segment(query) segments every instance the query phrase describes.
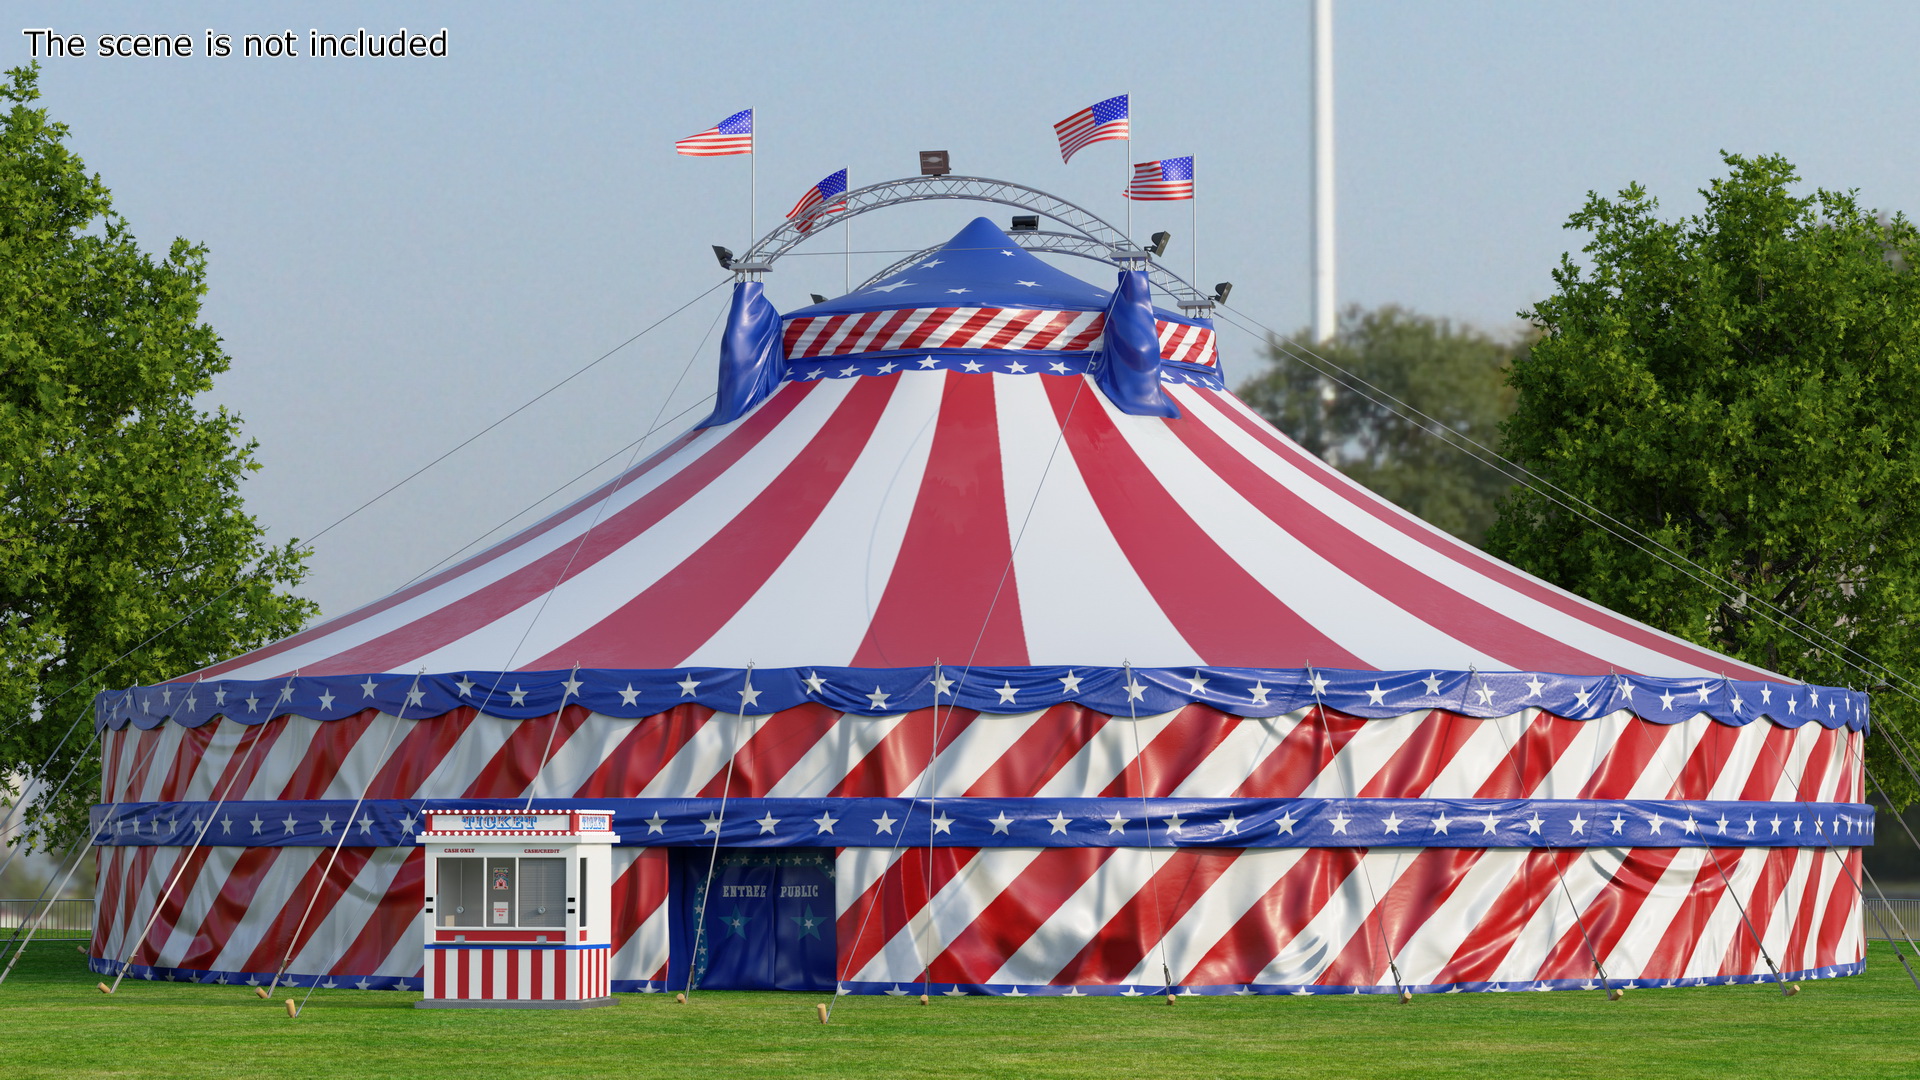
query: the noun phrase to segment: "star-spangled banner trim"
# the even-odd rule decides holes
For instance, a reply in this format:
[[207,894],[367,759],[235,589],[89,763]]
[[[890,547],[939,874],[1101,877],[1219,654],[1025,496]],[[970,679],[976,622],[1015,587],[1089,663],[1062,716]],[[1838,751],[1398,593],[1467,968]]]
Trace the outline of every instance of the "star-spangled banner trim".
[[[1597,992],[1607,986],[1628,989],[1679,989],[1710,986],[1766,984],[1846,977],[1864,973],[1865,960],[1765,975],[1711,975],[1664,979],[1611,979],[1604,985],[1594,978],[1509,981],[1470,981],[1430,984],[1409,984],[1406,988],[1417,994],[1494,993],[1580,990]],[[1046,996],[1145,996],[1166,992],[1157,984],[1088,984],[932,983],[931,994],[943,996],[1041,997]],[[1308,996],[1398,993],[1393,984],[1256,983],[1178,985],[1170,988],[1180,996]],[[275,972],[198,969],[132,964],[127,968],[127,977],[140,980],[227,985],[264,985],[274,977]],[[421,992],[422,975],[328,976],[287,972],[278,977],[284,986]],[[909,996],[919,993],[923,984],[880,981],[844,981],[838,984],[842,994]],[[666,993],[665,980],[612,980],[609,987],[616,993]],[[89,957],[88,970],[101,975],[118,974],[121,965],[112,958]]]
[[[535,807],[610,811],[620,846],[710,846],[717,841],[731,847],[942,847],[1503,848],[1860,847],[1874,843],[1874,809],[1855,803],[1698,800],[1083,798],[730,798],[723,815],[719,798],[534,799]],[[367,800],[356,815],[351,800],[127,803],[93,808],[94,843],[103,846],[184,846],[192,843],[210,819],[203,845],[252,847],[333,846],[345,831],[347,847],[413,846],[427,813],[451,808],[517,810],[525,800]]]
[[1516,672],[1168,667],[1033,667],[769,668],[594,669],[500,672],[474,671],[421,675],[394,673],[169,683],[100,693],[94,702],[98,727],[150,729],[168,720],[192,729],[220,715],[250,726],[287,713],[325,722],[371,710],[425,720],[466,705],[495,718],[523,719],[548,716],[569,703],[612,717],[641,718],[690,702],[733,714],[763,715],[809,703],[856,715],[889,716],[940,705],[1011,716],[1070,702],[1113,716],[1155,717],[1197,702],[1243,718],[1272,717],[1320,705],[1348,715],[1377,720],[1435,708],[1484,719],[1538,708],[1569,719],[1591,720],[1625,710],[1651,722],[1672,725],[1702,714],[1733,727],[1764,719],[1791,729],[1810,723],[1862,732],[1869,727],[1869,695],[1840,688],[1710,677],[1673,678]]

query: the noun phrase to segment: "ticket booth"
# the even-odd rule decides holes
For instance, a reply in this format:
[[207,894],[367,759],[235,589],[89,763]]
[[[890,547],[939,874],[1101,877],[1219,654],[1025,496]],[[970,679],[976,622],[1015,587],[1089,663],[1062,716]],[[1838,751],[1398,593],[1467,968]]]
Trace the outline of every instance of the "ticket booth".
[[610,813],[604,811],[457,809],[428,811],[418,842],[426,850],[424,924],[425,959],[423,1008],[581,1008],[610,1005],[611,848],[617,841]]

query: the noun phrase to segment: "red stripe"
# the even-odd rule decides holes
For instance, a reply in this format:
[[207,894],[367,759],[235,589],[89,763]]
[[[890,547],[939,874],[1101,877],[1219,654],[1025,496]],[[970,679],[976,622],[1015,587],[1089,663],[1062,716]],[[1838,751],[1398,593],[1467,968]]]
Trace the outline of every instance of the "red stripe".
[[908,350],[920,348],[927,338],[940,329],[959,308],[941,307],[929,312],[901,344],[901,349]]
[[[207,913],[202,919],[192,942],[180,962],[181,967],[198,970],[214,969],[234,931],[249,912],[255,895],[267,877],[282,848],[262,847],[242,850],[220,887]],[[243,967],[247,971],[262,970]]]
[[1320,707],[1312,708],[1277,746],[1259,762],[1233,793],[1237,798],[1288,798],[1298,796],[1329,765],[1345,746],[1368,723],[1364,719],[1345,715]]
[[1273,595],[1199,526],[1134,451],[1100,401],[1073,412],[1076,392],[1084,385],[1076,380],[1043,380],[1085,484],[1111,533],[1142,582],[1179,633],[1209,665],[1370,667]]
[[574,794],[584,797],[636,797],[713,715],[713,709],[694,704],[682,704],[662,713],[640,719],[628,734],[600,764]]
[[367,790],[366,798],[414,798],[422,795],[421,787],[453,749],[479,714],[473,707],[461,706],[433,718],[413,722]]
[[[1840,871],[1834,882],[1821,923],[1817,940],[1814,966],[1821,967],[1843,962],[1839,952],[1842,938],[1848,927],[1859,925],[1860,915],[1857,904],[1861,849],[1853,848],[1844,853],[1828,848],[1826,858],[1840,861]],[[1845,957],[1849,961],[1858,957]]]
[[1357,794],[1363,798],[1416,798],[1424,796],[1436,778],[1454,759],[1459,751],[1479,729],[1483,721],[1436,708],[1431,711]]
[[1559,888],[1559,874],[1564,867],[1582,854],[1580,849],[1538,849],[1525,852],[1520,868],[1434,979],[1435,983],[1490,981],[1525,926]]
[[[1176,925],[1232,865],[1241,852],[1234,849],[1175,849],[1143,885],[1052,978],[1055,985],[1114,985],[1125,978],[1154,951],[1168,929]],[[1179,979],[1179,972],[1170,972],[1172,978]]]
[[150,964],[157,962],[157,955],[168,941],[191,892],[191,880],[196,877],[212,852],[209,847],[201,846],[196,848],[181,849],[164,875],[153,878],[158,889],[164,889],[170,881],[173,887],[158,907],[157,916],[147,919],[146,935],[135,948],[131,963]]
[[121,797],[121,801],[142,801],[149,784],[150,776],[156,764],[158,748],[162,741],[166,728],[162,725],[141,733],[133,767],[129,771],[127,785]]
[[1770,801],[1778,788],[1788,763],[1795,730],[1768,723],[1760,751],[1738,798],[1744,801]]
[[530,993],[530,997],[535,1000],[545,1000],[551,997],[549,989],[551,982],[548,972],[549,956],[537,955],[532,965]]
[[943,657],[965,657],[970,664],[1020,666],[1028,664],[1007,516],[993,380],[963,378],[942,374],[942,398],[931,446],[915,504],[886,585],[851,667],[923,666]]
[[[1237,729],[1242,720],[1202,704],[1193,704],[1182,709],[1099,794],[1104,797],[1167,797]],[[1143,772],[1145,792],[1141,790]]]
[[783,353],[790,358],[796,358],[795,348],[796,344],[804,333],[820,320],[814,318],[788,320],[784,328],[782,337]]
[[989,349],[1006,349],[1013,338],[1044,317],[1047,313],[1039,311],[1027,310],[1025,311],[1007,311],[1008,319],[988,340],[977,347]]
[[96,914],[89,946],[89,956],[100,957],[105,955],[108,939],[108,914],[116,909],[118,896],[124,877],[124,863],[132,849],[113,845],[96,857]]
[[[428,653],[531,603],[611,556],[699,492],[765,438],[818,384],[787,383],[764,405],[693,462],[627,506],[600,520],[587,535],[561,544],[529,564],[399,628],[306,668],[308,674],[341,674],[387,670]],[[556,665],[567,667],[571,658]]]
[[908,713],[837,783],[830,794],[834,797],[893,797],[913,795],[907,788],[927,767],[932,754],[935,729],[939,730],[938,752],[944,753],[979,715],[973,711],[947,707],[937,710],[929,708]]
[[936,956],[931,973],[933,980],[944,982],[985,982],[1104,865],[1114,848],[1060,848],[1041,850],[1036,858],[1004,889]]
[[[282,908],[273,918],[242,969],[250,971],[277,971],[285,957],[296,957],[324,922],[334,906],[356,878],[375,848],[343,848],[327,873],[330,849],[314,849],[317,856],[304,872]],[[312,905],[311,915],[306,915],[310,901]],[[305,926],[300,925],[304,914]]]
[[[1730,677],[1779,682],[1777,677],[1717,654],[1665,638],[1650,628],[1579,601],[1398,511],[1298,448],[1276,430],[1249,417],[1227,403],[1232,396],[1224,391],[1196,389],[1194,394],[1276,453],[1330,490],[1400,532],[1468,568],[1586,624],[1653,651],[1710,670],[1723,671]],[[1552,666],[1517,657],[1509,661],[1523,669],[1552,670]]]
[[[160,851],[158,847],[140,847],[134,857],[123,885],[119,909],[111,915],[120,937],[120,951],[123,955],[134,928],[133,923],[150,883],[152,865]],[[157,896],[158,883],[152,883]]]
[[[681,662],[732,618],[779,567],[806,534],[868,444],[900,376],[857,379],[806,448],[743,509],[689,557],[627,603],[578,636],[524,667],[540,671],[578,662],[587,667],[671,667]],[[787,387],[812,387],[819,383],[791,384]],[[778,401],[790,391],[784,390],[772,400]]]
[[1656,724],[1635,716],[1613,742],[1604,760],[1588,779],[1578,797],[1584,799],[1623,799],[1630,793],[1660,749],[1673,726]]
[[817,342],[818,346],[811,355],[838,355],[856,351],[851,348],[868,326],[875,322],[882,312],[868,312],[847,318],[846,324],[835,326],[831,334],[823,334]]
[[[691,429],[625,472],[565,508],[508,539],[434,575],[379,600],[287,638],[201,670],[197,675],[208,678],[265,660],[293,648],[350,627],[452,581],[510,553],[548,533],[587,510],[598,506],[607,496],[644,478],[648,473],[667,462],[702,433]],[[340,672],[321,672],[308,665],[303,669],[306,674],[336,674]],[[368,667],[347,672],[375,671],[382,668]],[[724,448],[724,443],[709,449],[709,453]],[[739,436],[737,429],[729,438]]]
[[889,351],[895,347],[893,342],[901,327],[913,316],[915,309],[898,309],[890,314],[887,320],[873,335],[870,350],[875,351]]
[[632,864],[613,882],[610,898],[611,930],[611,948],[616,951],[623,948],[646,920],[666,902],[668,894],[668,851],[663,848],[644,848],[637,852]]
[[[1722,868],[1729,867],[1739,854],[1737,849],[1715,849],[1708,847],[1702,852],[1704,856],[1682,901],[1667,917],[1657,943],[1641,969],[1640,977],[1650,979],[1675,979],[1687,975],[1686,965],[1708,929],[1713,915],[1726,891],[1727,875],[1723,877]],[[1735,931],[1740,936],[1752,938],[1743,922]],[[1715,971],[1695,974],[1719,974]]]
[[519,972],[521,958],[529,959],[529,968],[537,961],[538,953],[545,950],[505,950],[506,955],[505,988],[505,998],[509,1000],[522,1000]]
[[462,999],[470,998],[470,971],[475,954],[475,950],[453,950],[453,960],[457,973],[454,997]]
[[1177,359],[1182,349],[1184,341],[1195,328],[1187,324],[1172,324],[1164,322],[1157,322],[1156,329],[1164,333],[1167,327],[1172,327],[1172,333],[1162,341],[1160,356],[1164,361]]
[[[730,797],[764,797],[806,753],[827,736],[842,719],[842,714],[819,703],[807,702],[783,710],[761,722],[753,735],[735,754]],[[719,798],[725,779],[725,769],[711,779],[697,797]]]
[[447,983],[447,960],[448,950],[430,950],[433,978],[431,987],[427,989],[425,997],[429,999],[446,999],[453,996]]
[[1068,330],[1083,313],[1071,311],[1062,311],[1057,313],[1043,326],[1036,331],[1027,343],[1026,348],[1030,350],[1046,350],[1050,348],[1050,343]]
[[1448,635],[1483,654],[1503,659],[1525,655],[1536,670],[1579,672],[1599,670],[1605,662],[1480,602],[1370,544],[1250,461],[1208,425],[1198,422],[1179,422],[1166,425],[1198,459],[1282,530],[1304,544],[1344,574],[1425,624],[1443,628]]
[[1476,792],[1474,798],[1491,799],[1529,798],[1544,780],[1567,747],[1577,736],[1586,722],[1569,720],[1544,712],[1537,712],[1521,735]]
[[366,920],[329,974],[337,975],[362,975],[374,973],[400,942],[416,933],[425,902],[425,850],[417,848],[408,851],[382,896],[366,910]]
[[1359,849],[1309,849],[1256,901],[1183,977],[1191,985],[1249,984],[1257,980],[1265,967],[1295,940],[1302,929],[1318,914],[1359,863]]
[[[836,921],[837,948],[840,971],[849,978],[860,971],[926,904],[930,896],[938,893],[979,852],[978,848],[907,848],[885,872],[841,913]],[[929,865],[932,879],[929,888]]]
[[967,347],[972,337],[997,317],[1002,309],[990,308],[982,308],[977,310],[958,327],[944,333],[939,341],[931,344],[942,347]]
[[1062,351],[1079,351],[1089,349],[1104,334],[1104,314],[1095,316],[1088,326],[1075,335],[1061,347]]
[[205,759],[205,754],[214,734],[215,724],[208,723],[196,728],[185,728],[177,745],[172,761],[156,798],[160,801],[178,801],[191,782],[196,771]]
[[[1593,950],[1605,964],[1631,927],[1635,917],[1679,850],[1671,848],[1638,848],[1628,850],[1627,855],[1605,886],[1582,910],[1582,921],[1592,941]],[[1577,925],[1566,933],[1557,952],[1570,952],[1572,948],[1586,949],[1576,936],[1580,932]],[[1631,972],[1615,973],[1622,977],[1633,977]]]
[[[1789,881],[1798,850],[1789,848],[1773,848],[1767,850],[1762,866],[1746,903],[1747,920],[1759,934],[1764,936],[1773,920],[1774,911]],[[1753,933],[1748,933],[1744,922],[1739,931],[1731,937],[1719,970],[1723,974],[1760,974],[1762,969],[1759,945]]]
[[278,795],[279,800],[311,800],[323,798],[342,765],[359,740],[380,714],[376,709],[370,708],[336,721],[319,723],[306,747],[304,756]]
[[288,728],[292,721],[292,714],[284,714],[277,724],[272,721],[245,728],[213,789],[216,798],[245,799],[249,788],[267,761],[277,740]]
[[1031,720],[1017,740],[965,790],[964,797],[1033,797],[1110,721],[1106,715],[1070,703],[1049,708]]
[[1674,778],[1666,798],[1671,799],[1705,799],[1726,765],[1730,755],[1736,747],[1744,729],[1717,723],[1704,724],[1701,735],[1682,767]]
[[541,770],[543,763],[559,752],[571,735],[593,715],[584,706],[567,705],[559,714],[519,721],[514,730],[462,794],[462,798],[516,798],[525,795]]
[[1435,848],[1417,852],[1401,874],[1369,910],[1365,918],[1315,982],[1324,985],[1375,985],[1387,981],[1392,973],[1389,963],[1454,893],[1486,850]]

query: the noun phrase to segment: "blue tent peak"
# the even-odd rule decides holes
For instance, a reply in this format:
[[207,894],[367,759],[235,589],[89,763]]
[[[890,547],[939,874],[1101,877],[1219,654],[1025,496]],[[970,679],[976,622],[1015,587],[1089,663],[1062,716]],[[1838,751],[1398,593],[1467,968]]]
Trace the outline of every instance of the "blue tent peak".
[[987,217],[976,218],[936,251],[881,281],[825,302],[786,313],[788,318],[842,314],[913,307],[1007,307],[1052,310],[1104,310],[1111,300],[1111,292],[1058,269],[1022,249]]

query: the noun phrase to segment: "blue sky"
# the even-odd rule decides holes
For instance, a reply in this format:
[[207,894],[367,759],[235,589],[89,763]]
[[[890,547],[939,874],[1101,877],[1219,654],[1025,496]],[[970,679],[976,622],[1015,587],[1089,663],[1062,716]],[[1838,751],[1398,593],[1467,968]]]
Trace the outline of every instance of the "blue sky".
[[[249,504],[276,537],[307,536],[722,279],[708,245],[746,246],[747,160],[677,158],[671,143],[747,106],[759,110],[758,223],[764,232],[815,179],[846,166],[854,186],[913,173],[918,149],[950,149],[957,171],[1031,183],[1118,221],[1127,149],[1102,143],[1061,164],[1050,125],[1102,96],[1133,94],[1136,159],[1196,156],[1199,280],[1235,282],[1234,305],[1283,331],[1304,325],[1309,313],[1308,7],[1305,0],[1260,3],[584,4],[15,4],[15,25],[81,33],[221,33],[450,31],[447,59],[58,59],[43,62],[43,100],[149,248],[183,235],[211,248],[207,315],[235,360],[212,399],[243,414],[265,469],[248,483]],[[1588,193],[1644,183],[1671,214],[1693,211],[1724,150],[1787,155],[1810,185],[1856,189],[1870,207],[1920,210],[1920,153],[1912,136],[1920,76],[1905,45],[1920,36],[1920,7],[1888,4],[1336,2],[1340,302],[1396,303],[1501,331],[1547,290],[1557,258],[1584,241],[1560,226]],[[332,614],[387,592],[458,549],[599,461],[711,390],[713,345],[700,342],[725,300],[717,292],[321,539],[308,591]],[[943,204],[861,217],[853,235],[855,280],[993,210]],[[841,234],[829,229],[769,278],[769,294],[781,308],[842,290]],[[1182,203],[1138,211],[1134,233],[1175,232],[1169,264],[1184,274],[1194,238]],[[1226,330],[1228,374],[1251,369],[1257,342]],[[7,67],[27,58],[27,39],[10,30]]]

